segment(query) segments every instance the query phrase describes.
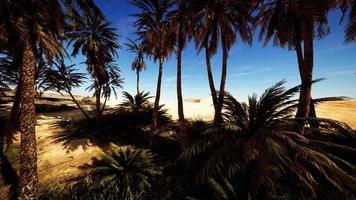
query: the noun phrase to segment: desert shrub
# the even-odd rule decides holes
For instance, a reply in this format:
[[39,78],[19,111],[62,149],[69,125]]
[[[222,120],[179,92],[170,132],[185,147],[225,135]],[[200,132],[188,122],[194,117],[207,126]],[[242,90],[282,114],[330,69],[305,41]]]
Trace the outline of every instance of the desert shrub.
[[115,147],[110,154],[106,154],[98,159],[94,159],[92,165],[88,165],[81,167],[84,171],[84,175],[79,178],[77,178],[68,184],[60,184],[50,187],[49,187],[42,191],[40,198],[41,199],[113,199],[126,200],[143,198],[150,193],[152,185],[156,178],[162,174],[162,167],[157,166],[157,156],[148,149],[137,149],[132,147],[120,148]]

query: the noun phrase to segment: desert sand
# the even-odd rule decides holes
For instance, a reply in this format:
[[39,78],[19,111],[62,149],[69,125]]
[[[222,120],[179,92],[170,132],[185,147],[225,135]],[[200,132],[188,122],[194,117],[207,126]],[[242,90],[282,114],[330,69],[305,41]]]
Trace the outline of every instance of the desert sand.
[[[329,118],[341,121],[346,123],[356,130],[356,100],[346,100],[344,101],[338,101],[328,102],[322,103],[316,106],[317,113],[317,117],[324,118]],[[213,117],[213,111],[214,113],[212,102],[210,98],[202,98],[200,99],[188,99],[184,100],[184,113],[186,118],[193,119],[198,119],[211,120]],[[177,112],[177,107],[176,102],[167,102],[166,105],[173,119],[178,119]]]

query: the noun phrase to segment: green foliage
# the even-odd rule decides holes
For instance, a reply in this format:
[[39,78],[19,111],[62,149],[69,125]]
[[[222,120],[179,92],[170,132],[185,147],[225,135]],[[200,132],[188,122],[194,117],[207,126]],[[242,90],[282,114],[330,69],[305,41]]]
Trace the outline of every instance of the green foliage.
[[136,149],[132,147],[127,147],[119,149],[115,147],[110,154],[106,154],[98,159],[94,159],[92,165],[82,166],[86,173],[81,177],[74,180],[67,185],[63,184],[58,184],[48,188],[42,192],[40,199],[109,199],[130,200],[144,198],[150,191],[154,180],[162,174],[162,168],[156,165],[157,156],[149,150],[145,149]]
[[150,106],[149,99],[153,98],[152,97],[148,92],[141,92],[133,96],[127,92],[125,90],[123,93],[124,101],[119,105],[120,109],[131,112],[136,112],[141,111],[149,107]]
[[136,149],[129,147],[123,150],[113,150],[112,155],[106,155],[101,159],[93,162],[91,175],[88,180],[89,188],[101,191],[105,194],[113,197],[113,199],[137,199],[143,196],[150,188],[154,177],[161,174],[161,170],[154,162],[155,156],[150,150]]
[[[300,124],[292,118],[296,100],[290,100],[299,90],[299,86],[286,91],[283,86],[283,82],[279,82],[264,92],[260,98],[255,95],[248,98],[248,104],[238,102],[232,95],[226,94],[224,101],[224,115],[225,123],[218,125],[213,125],[201,134],[203,138],[191,146],[182,153],[182,158],[191,159],[196,156],[200,156],[204,160],[198,175],[201,181],[209,181],[211,177],[225,177],[235,182],[240,189],[237,195],[241,198],[259,199],[266,189],[275,192],[277,183],[282,180],[286,183],[283,187],[289,187],[296,191],[304,191],[314,198],[324,190],[333,191],[339,194],[346,189],[354,189],[356,181],[354,176],[355,168],[352,159],[338,156],[336,152],[330,151],[332,146],[340,152],[352,154],[356,151],[354,147],[344,142],[346,138],[356,141],[350,129],[344,124],[329,120],[316,119],[305,119],[309,125],[314,120],[321,122],[318,129],[307,126],[304,136],[294,131]],[[336,138],[344,138],[339,145],[329,138],[330,134]],[[318,133],[320,138],[315,138]]]
[[232,185],[227,179],[223,179],[220,183],[212,178],[209,178],[208,183],[209,186],[213,192],[215,199],[220,200],[226,200],[233,199],[237,199],[237,198],[234,187]]
[[75,64],[69,65],[65,65],[64,61],[62,60],[58,62],[54,62],[52,66],[47,69],[46,68],[45,75],[45,87],[49,89],[47,90],[52,90],[58,92],[58,93],[62,93],[63,91],[67,92],[71,92],[73,88],[75,88],[80,86],[84,83],[85,77],[86,79],[85,74],[79,72],[74,68]]
[[128,39],[128,43],[124,44],[128,47],[128,51],[129,51],[135,54],[135,57],[131,67],[132,67],[132,70],[137,72],[137,73],[141,72],[141,71],[146,69],[146,65],[144,59],[144,47],[142,43],[137,44],[136,42],[130,39]]

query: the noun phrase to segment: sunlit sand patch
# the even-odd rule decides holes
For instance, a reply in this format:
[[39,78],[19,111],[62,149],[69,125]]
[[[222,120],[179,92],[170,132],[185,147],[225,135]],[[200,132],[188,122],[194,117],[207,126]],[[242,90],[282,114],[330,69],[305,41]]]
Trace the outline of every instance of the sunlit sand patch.
[[72,177],[79,175],[82,171],[78,168],[85,164],[91,164],[92,158],[104,153],[99,147],[89,144],[82,146],[69,150],[63,146],[63,142],[54,142],[53,136],[63,130],[53,125],[61,119],[54,117],[39,116],[37,123],[36,132],[38,147],[38,171],[40,183],[42,185],[50,184],[51,182],[56,181],[57,182],[64,181]]

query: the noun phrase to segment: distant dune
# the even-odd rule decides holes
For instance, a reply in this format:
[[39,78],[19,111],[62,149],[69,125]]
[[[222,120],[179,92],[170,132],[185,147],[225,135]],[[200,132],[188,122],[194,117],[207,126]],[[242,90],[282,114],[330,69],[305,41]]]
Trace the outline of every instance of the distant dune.
[[[356,129],[356,100],[347,100],[343,101],[326,102],[321,104],[316,107],[317,111],[317,116],[323,118],[329,118],[345,122],[350,125],[354,129]],[[188,99],[184,100],[184,108],[185,114],[184,112],[186,118],[197,119],[202,119],[211,120],[213,116],[213,111],[214,113],[212,102],[210,98],[195,98],[193,99]],[[170,102],[165,104],[172,115],[173,118],[176,119],[178,118],[177,113],[177,107],[176,102]]]
[[[339,101],[327,102],[317,105],[317,116],[323,118],[329,118],[345,122],[350,125],[354,129],[356,129],[356,100],[347,100],[343,101]],[[209,120],[213,119],[213,115],[214,111],[211,98],[207,97],[205,98],[200,98],[184,99],[184,114],[187,119],[198,119]],[[46,92],[43,96],[43,98],[39,103],[55,104],[55,101],[50,101],[50,99],[56,100],[58,104],[66,104],[71,106],[75,106],[68,95],[63,96],[56,93]],[[172,101],[166,102],[162,101],[161,103],[165,105],[171,115],[173,119],[177,119],[177,105],[176,101]],[[107,102],[108,107],[112,107],[117,105],[120,102],[114,98]],[[95,99],[90,97],[86,97],[75,95],[77,100],[88,99],[95,101]],[[6,91],[6,94],[10,96],[12,95],[12,91]],[[86,109],[91,109],[89,105],[85,105],[86,103],[83,104]],[[62,99],[59,101],[57,100]]]
[[328,102],[318,105],[316,109],[317,109],[317,115],[318,117],[335,119],[340,121],[345,122],[350,125],[353,129],[356,129],[356,100],[347,100],[345,101],[340,101]]

